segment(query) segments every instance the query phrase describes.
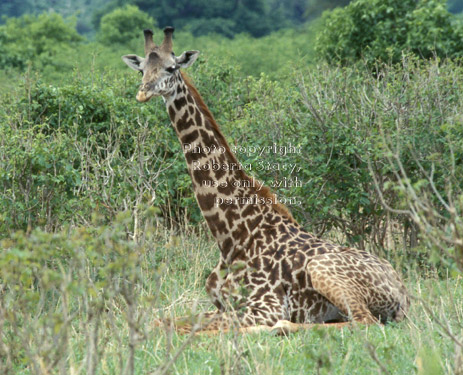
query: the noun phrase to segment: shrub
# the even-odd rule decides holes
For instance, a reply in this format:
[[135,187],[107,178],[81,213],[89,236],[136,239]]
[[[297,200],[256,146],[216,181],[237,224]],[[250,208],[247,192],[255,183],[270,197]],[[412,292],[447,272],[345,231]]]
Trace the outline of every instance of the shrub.
[[125,227],[128,222],[128,215],[119,215],[110,228],[105,226],[69,229],[52,234],[35,229],[28,237],[22,232],[17,232],[6,240],[1,241],[0,270],[0,329],[2,336],[0,367],[3,374],[27,373],[38,374],[62,374],[72,372],[77,359],[86,374],[96,374],[97,367],[101,366],[101,355],[107,347],[109,336],[118,342],[118,348],[113,354],[121,358],[113,364],[121,372],[125,368],[126,373],[134,374],[135,348],[147,339],[147,332],[152,331],[146,321],[151,320],[159,289],[159,264],[150,262],[149,277],[144,276],[150,257],[147,253],[148,247],[127,239]]
[[126,44],[136,38],[140,38],[140,30],[151,28],[155,25],[155,21],[147,14],[138,9],[138,7],[131,5],[126,5],[125,7],[116,9],[102,17],[97,37],[100,42],[107,45],[122,44]]
[[445,0],[386,0],[355,0],[344,8],[339,8],[324,14],[323,19],[324,26],[318,36],[316,45],[316,49],[322,57],[331,62],[352,63],[363,59],[371,67],[377,60],[394,63],[400,62],[403,53],[409,51],[423,58],[429,58],[435,55],[452,58],[462,56],[463,46],[463,28],[456,18],[447,11]]
[[[271,186],[281,197],[292,198],[292,211],[308,229],[319,234],[332,230],[342,234],[337,240],[360,247],[372,247],[378,250],[419,246],[421,229],[407,210],[410,199],[398,181],[407,178],[421,195],[427,194],[436,212],[447,218],[446,209],[430,189],[434,188],[445,198],[448,189],[456,194],[461,190],[461,136],[458,132],[463,104],[461,66],[451,62],[421,62],[416,58],[405,58],[400,66],[381,65],[374,77],[365,67],[334,68],[324,65],[295,72],[284,80],[274,81],[266,76],[238,80],[236,69],[202,58],[190,73],[241,162],[249,169],[249,173]],[[156,207],[168,223],[200,223],[201,219],[179,143],[160,99],[139,105],[134,99],[137,77],[128,72],[121,76],[111,74],[98,77],[78,78],[60,87],[33,81],[16,94],[4,98],[0,113],[1,156],[0,165],[0,206],[3,213],[1,227],[3,233],[16,229],[29,230],[38,225],[49,230],[56,230],[65,223],[89,223],[95,210],[110,223],[122,210],[132,212],[132,222],[127,228],[129,235],[138,238],[149,215],[149,207]],[[400,161],[405,175],[391,158],[391,141],[395,150],[400,149]],[[278,147],[298,147],[301,152],[281,153]],[[423,183],[432,172],[433,184]],[[268,150],[261,154],[255,151],[259,146]],[[254,152],[245,152],[251,146]]]
[[44,13],[37,16],[26,15],[19,18],[7,18],[5,25],[0,26],[0,40],[2,41],[0,49],[0,58],[3,63],[2,68],[12,67],[24,69],[29,63],[38,68],[42,68],[51,65],[57,70],[61,70],[71,65],[71,62],[61,59],[57,61],[56,56],[62,54],[64,55],[63,50],[70,51],[84,39],[77,32],[75,28],[75,21],[71,19],[66,20],[56,13]]

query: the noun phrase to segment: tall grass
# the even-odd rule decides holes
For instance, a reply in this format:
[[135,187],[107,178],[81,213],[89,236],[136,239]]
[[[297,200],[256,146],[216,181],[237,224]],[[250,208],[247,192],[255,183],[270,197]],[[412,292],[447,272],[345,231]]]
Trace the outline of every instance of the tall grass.
[[218,248],[206,234],[193,235],[187,231],[172,232],[154,223],[138,243],[125,236],[126,217],[120,216],[113,226],[69,229],[53,234],[35,230],[27,239],[21,232],[2,242],[1,264],[0,345],[0,373],[5,374],[145,374],[154,373],[187,374],[296,374],[309,373],[332,374],[366,374],[379,373],[402,374],[461,374],[463,333],[463,278],[424,278],[410,267],[406,282],[413,298],[410,313],[404,322],[382,326],[355,326],[342,329],[322,327],[296,333],[287,337],[264,333],[244,335],[232,332],[215,336],[200,336],[179,335],[168,326],[158,325],[156,320],[196,314],[212,308],[204,290],[205,279],[217,260]]

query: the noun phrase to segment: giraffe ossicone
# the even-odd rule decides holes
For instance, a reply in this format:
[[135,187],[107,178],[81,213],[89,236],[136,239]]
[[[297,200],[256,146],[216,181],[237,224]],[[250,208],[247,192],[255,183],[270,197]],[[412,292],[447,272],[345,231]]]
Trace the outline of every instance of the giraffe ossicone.
[[[156,95],[164,98],[168,114],[181,144],[199,207],[220,249],[220,261],[207,279],[206,290],[219,311],[206,314],[196,322],[195,329],[212,332],[238,325],[243,332],[253,332],[252,327],[283,327],[291,332],[300,327],[309,327],[314,323],[341,322],[352,321],[365,324],[403,320],[409,308],[409,295],[399,276],[389,263],[367,252],[332,244],[316,237],[302,229],[284,205],[280,204],[271,191],[245,172],[228,145],[213,116],[195,87],[180,69],[190,67],[198,57],[199,51],[187,51],[176,57],[172,51],[172,27],[164,29],[164,40],[159,46],[154,43],[152,30],[145,30],[145,56],[127,55],[122,58],[132,69],[142,72],[142,83],[136,97],[139,102],[146,102]],[[180,320],[176,324],[180,331],[189,330],[195,324]],[[228,168],[213,168],[212,165],[226,165]],[[194,168],[199,163],[210,168]],[[213,149],[222,152],[207,152]]]

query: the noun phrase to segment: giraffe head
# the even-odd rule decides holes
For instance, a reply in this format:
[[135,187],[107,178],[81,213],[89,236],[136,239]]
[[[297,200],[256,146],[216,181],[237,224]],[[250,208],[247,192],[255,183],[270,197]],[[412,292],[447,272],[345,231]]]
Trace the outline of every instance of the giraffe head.
[[158,96],[169,97],[174,93],[177,80],[179,76],[178,69],[190,67],[198,57],[199,51],[189,51],[183,52],[178,58],[172,51],[172,36],[175,29],[167,26],[164,30],[164,39],[161,45],[157,46],[153,40],[153,32],[150,30],[144,30],[145,44],[145,58],[134,55],[126,55],[122,57],[123,61],[131,68],[142,73],[142,83],[136,97],[139,102],[145,102],[154,96]]

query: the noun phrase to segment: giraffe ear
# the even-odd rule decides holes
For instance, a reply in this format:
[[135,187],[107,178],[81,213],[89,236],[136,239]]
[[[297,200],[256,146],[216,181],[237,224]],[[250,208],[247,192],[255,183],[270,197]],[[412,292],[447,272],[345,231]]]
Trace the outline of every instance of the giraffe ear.
[[142,70],[141,66],[144,60],[145,59],[136,55],[130,54],[132,55],[128,55],[122,56],[122,60],[131,68],[137,71],[142,71]]
[[199,51],[198,51],[192,50],[194,51],[186,51],[181,54],[177,59],[177,63],[180,68],[187,68],[189,67],[195,62],[199,55]]

